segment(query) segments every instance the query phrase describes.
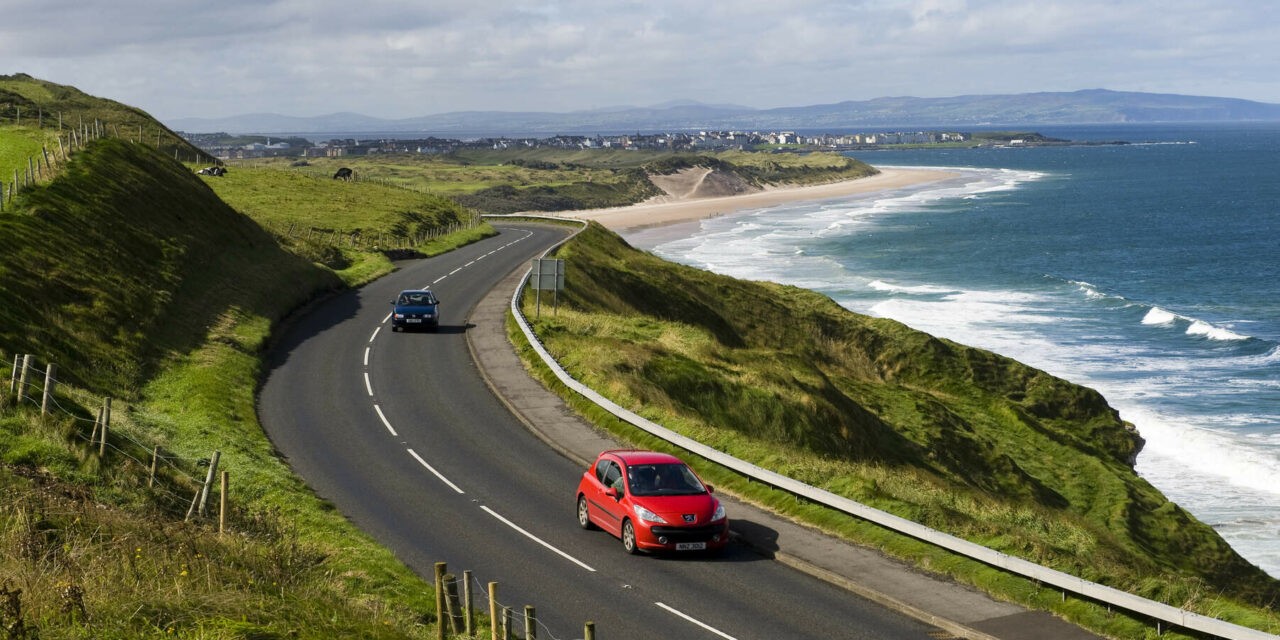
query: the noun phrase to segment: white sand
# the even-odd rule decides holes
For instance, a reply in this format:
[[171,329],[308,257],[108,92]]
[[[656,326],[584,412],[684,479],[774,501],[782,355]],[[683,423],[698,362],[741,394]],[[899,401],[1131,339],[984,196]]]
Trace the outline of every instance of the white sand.
[[833,198],[898,188],[957,177],[959,173],[926,169],[882,169],[880,173],[869,177],[821,185],[777,188],[737,195],[717,197],[664,197],[666,201],[603,209],[557,212],[559,216],[594,220],[613,230],[622,230],[671,224],[715,216],[745,209],[761,208],[796,201]]

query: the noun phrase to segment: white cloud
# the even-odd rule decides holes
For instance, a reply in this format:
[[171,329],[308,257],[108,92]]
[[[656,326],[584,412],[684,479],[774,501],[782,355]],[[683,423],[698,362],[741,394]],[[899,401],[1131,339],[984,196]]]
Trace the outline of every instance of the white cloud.
[[135,104],[162,117],[230,115],[254,110],[304,115],[353,110],[391,118],[466,109],[565,110],[623,104],[650,104],[680,97],[770,107],[900,95],[935,96],[1096,88],[1210,94],[1280,102],[1280,88],[1270,82],[1280,66],[1280,4],[1245,2],[1062,0],[865,0],[857,3],[786,0],[690,3],[673,0],[609,3],[569,0],[530,7],[527,3],[399,0],[358,4],[328,0],[226,0],[202,5],[151,0],[122,0],[91,10],[71,0],[44,0],[0,13],[0,73],[25,72]]

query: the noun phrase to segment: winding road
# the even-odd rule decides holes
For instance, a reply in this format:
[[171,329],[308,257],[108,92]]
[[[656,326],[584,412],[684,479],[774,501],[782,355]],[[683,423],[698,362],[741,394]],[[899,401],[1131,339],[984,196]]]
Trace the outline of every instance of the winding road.
[[[483,583],[500,582],[498,601],[521,613],[525,604],[537,606],[540,638],[579,639],[584,620],[596,621],[598,638],[720,638],[725,639],[946,638],[936,629],[732,544],[722,556],[626,556],[617,540],[602,532],[579,530],[574,515],[573,491],[583,470],[529,433],[485,385],[465,344],[470,310],[502,278],[569,233],[562,228],[501,222],[497,236],[433,258],[402,263],[399,270],[360,289],[342,293],[319,304],[285,326],[269,357],[269,371],[257,401],[261,423],[294,470],[320,495],[419,574],[430,577],[435,561],[448,561],[451,571],[473,570],[477,609],[488,610]],[[442,299],[439,332],[391,333],[388,302],[401,290],[429,286]]]

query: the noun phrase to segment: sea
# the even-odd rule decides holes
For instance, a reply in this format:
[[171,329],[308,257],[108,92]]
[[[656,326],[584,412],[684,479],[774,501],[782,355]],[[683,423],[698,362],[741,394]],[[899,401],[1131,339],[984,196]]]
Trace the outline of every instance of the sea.
[[847,154],[880,167],[928,167],[955,170],[957,178],[881,193],[748,210],[692,223],[628,233],[628,241],[666,259],[741,278],[779,282],[816,290],[858,313],[891,318],[938,336],[999,353],[1100,391],[1146,441],[1136,471],[1179,505],[1216,529],[1241,555],[1280,578],[1280,123],[1041,127],[1043,135],[1078,141],[1129,141],[1126,145],[872,151]]

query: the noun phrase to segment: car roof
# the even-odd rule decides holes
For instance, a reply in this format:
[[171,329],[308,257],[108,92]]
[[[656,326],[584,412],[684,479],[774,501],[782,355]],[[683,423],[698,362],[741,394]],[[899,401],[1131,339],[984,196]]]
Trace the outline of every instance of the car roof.
[[400,295],[410,294],[417,293],[434,293],[429,290],[423,289],[425,290],[412,289],[408,290],[401,290]]
[[615,456],[628,465],[632,464],[683,463],[679,458],[669,454],[645,450],[614,450],[603,452]]

